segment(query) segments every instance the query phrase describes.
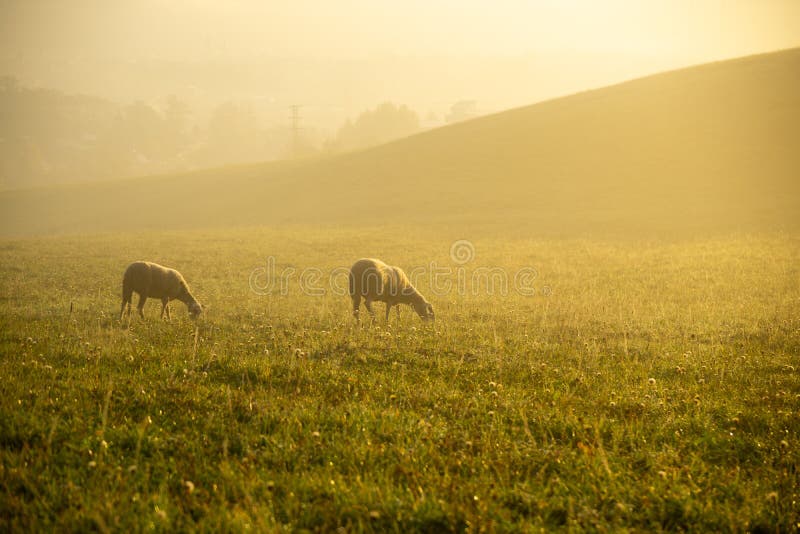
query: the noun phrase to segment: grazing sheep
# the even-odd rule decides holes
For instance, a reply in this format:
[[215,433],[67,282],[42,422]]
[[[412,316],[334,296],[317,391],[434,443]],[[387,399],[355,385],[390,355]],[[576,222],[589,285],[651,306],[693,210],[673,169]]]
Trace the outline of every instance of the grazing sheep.
[[120,320],[124,317],[126,303],[129,316],[133,291],[139,294],[139,300],[137,308],[140,316],[144,319],[143,308],[147,298],[158,298],[162,301],[161,319],[165,313],[170,320],[169,301],[177,299],[186,304],[190,315],[194,320],[202,311],[202,307],[191,293],[186,282],[183,277],[178,271],[150,262],[138,261],[129,265],[124,273],[122,302]]
[[[365,301],[365,306],[374,320],[374,313],[371,306],[372,301],[381,301],[386,303],[386,320],[388,320],[391,307],[400,304],[409,304],[423,320],[434,320],[433,308],[411,283],[403,270],[398,267],[390,266],[379,260],[375,259],[364,258],[357,261],[351,268],[349,275],[349,290],[353,303],[353,314],[358,322],[359,316],[359,309],[362,297]],[[399,317],[399,305],[397,311]]]

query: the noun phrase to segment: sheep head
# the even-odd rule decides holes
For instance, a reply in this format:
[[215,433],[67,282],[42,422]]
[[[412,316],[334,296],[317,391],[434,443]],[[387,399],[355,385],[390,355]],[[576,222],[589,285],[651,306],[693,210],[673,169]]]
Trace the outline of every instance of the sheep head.
[[203,308],[201,304],[196,301],[194,301],[189,304],[188,308],[189,310],[189,314],[192,319],[197,319],[202,312]]
[[420,317],[424,321],[434,321],[435,315],[431,304],[423,299],[419,299],[414,302],[412,306],[416,312]]

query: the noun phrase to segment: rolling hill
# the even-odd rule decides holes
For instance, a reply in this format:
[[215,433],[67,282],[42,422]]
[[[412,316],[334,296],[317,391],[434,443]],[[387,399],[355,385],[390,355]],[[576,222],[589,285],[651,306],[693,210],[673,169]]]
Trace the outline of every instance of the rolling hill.
[[15,235],[220,227],[247,225],[389,224],[494,225],[546,234],[640,233],[655,234],[800,229],[800,48],[668,72],[528,106],[430,131],[363,151],[308,160],[278,162],[111,182],[0,192],[0,235]]

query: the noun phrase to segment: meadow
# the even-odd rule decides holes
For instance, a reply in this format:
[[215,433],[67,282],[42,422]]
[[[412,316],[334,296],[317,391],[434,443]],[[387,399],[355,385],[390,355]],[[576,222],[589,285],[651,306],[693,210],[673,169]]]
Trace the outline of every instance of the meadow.
[[[451,232],[420,227],[361,230],[333,227],[136,233],[5,239],[0,248],[0,531],[333,531],[448,531],[629,530],[792,531],[800,528],[800,242],[794,234],[732,235],[674,240],[547,238]],[[434,324],[420,322],[408,306],[384,323],[382,304],[376,304],[377,322],[354,326],[348,298],[333,290],[325,277],[362,256],[375,256],[408,270],[435,264],[449,270],[450,289],[431,289],[431,271],[423,272],[418,285],[437,311]],[[172,322],[159,321],[157,301],[145,307],[146,320],[119,320],[121,277],[127,263],[143,258],[180,269],[207,311],[198,323],[191,322],[183,304],[172,303]],[[508,274],[509,290],[470,282],[481,267]],[[467,238],[474,256],[451,258],[451,243]],[[284,290],[266,283],[270,263],[287,278]],[[525,271],[527,292],[514,285],[514,274]]]

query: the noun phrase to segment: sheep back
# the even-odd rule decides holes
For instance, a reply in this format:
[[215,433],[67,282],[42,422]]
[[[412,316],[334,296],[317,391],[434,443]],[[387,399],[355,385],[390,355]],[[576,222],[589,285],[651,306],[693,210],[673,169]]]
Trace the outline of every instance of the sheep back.
[[364,258],[355,262],[351,268],[349,276],[349,282],[350,296],[354,298],[358,296],[374,300],[386,302],[401,301],[418,293],[402,269],[388,265],[380,260],[372,258]]
[[155,263],[143,261],[138,261],[129,265],[124,273],[123,288],[124,292],[134,291],[148,298],[160,298],[178,299],[190,297],[188,286],[182,275],[174,269],[168,268]]

